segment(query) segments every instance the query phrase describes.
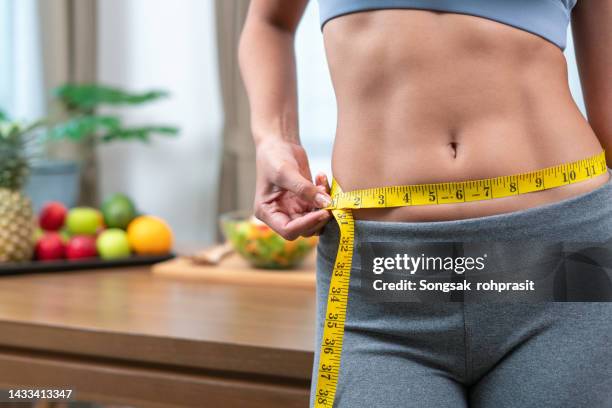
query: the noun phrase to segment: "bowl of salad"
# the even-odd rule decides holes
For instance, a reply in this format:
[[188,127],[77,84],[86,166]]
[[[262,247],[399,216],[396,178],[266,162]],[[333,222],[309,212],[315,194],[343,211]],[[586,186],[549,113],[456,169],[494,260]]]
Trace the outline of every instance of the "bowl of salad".
[[238,253],[252,265],[259,268],[274,269],[288,269],[298,266],[317,244],[318,237],[300,237],[293,241],[287,241],[265,224],[250,214],[243,212],[224,213],[220,218],[221,229],[225,237],[232,245],[234,249]]

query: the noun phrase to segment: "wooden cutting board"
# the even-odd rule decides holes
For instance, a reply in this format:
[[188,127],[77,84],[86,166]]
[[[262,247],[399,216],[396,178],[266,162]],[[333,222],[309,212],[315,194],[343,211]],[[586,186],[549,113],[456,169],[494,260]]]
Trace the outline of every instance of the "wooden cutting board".
[[258,269],[251,266],[235,252],[222,259],[218,265],[198,265],[188,258],[180,257],[153,265],[152,270],[154,275],[167,278],[188,279],[212,283],[232,284],[255,286],[291,288],[315,290],[315,269],[316,251],[313,250],[298,268],[287,270],[274,270]]

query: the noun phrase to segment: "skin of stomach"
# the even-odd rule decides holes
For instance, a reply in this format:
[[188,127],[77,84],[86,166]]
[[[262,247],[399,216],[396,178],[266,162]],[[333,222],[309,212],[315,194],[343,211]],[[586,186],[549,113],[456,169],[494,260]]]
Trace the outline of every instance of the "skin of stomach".
[[[338,108],[338,122],[332,161],[334,177],[345,191],[374,187],[480,179],[526,172],[585,158],[601,152],[602,147],[593,131],[573,101],[568,85],[566,60],[557,46],[538,36],[491,20],[467,15],[417,10],[377,10],[351,14],[331,20],[324,26],[324,41]],[[435,221],[471,218],[509,212],[550,203],[591,191],[605,183],[610,176],[606,174],[584,182],[545,191],[481,202],[354,211],[355,218],[390,221]]]

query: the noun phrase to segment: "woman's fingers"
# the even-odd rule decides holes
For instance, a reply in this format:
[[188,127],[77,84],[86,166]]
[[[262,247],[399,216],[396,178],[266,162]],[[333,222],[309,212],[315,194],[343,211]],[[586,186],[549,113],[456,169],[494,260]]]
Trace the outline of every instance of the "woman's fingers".
[[313,231],[320,229],[329,219],[329,212],[325,210],[319,210],[308,213],[301,217],[294,219],[285,226],[286,239],[292,240],[300,236],[304,236],[307,234],[311,235]]
[[322,220],[316,225],[312,228],[306,231],[301,235],[307,237],[318,235],[320,231],[329,221],[332,216],[328,211],[328,216],[324,219]]
[[278,186],[293,193],[302,199],[310,203],[318,208],[323,208],[329,206],[331,203],[331,199],[326,192],[322,192],[309,180],[302,175],[297,169],[291,168],[285,168],[280,173],[278,179]]
[[328,179],[325,173],[320,172],[316,175],[315,179],[315,183],[317,186],[321,186],[325,188],[325,192],[328,194],[330,193],[331,189]]
[[[314,184],[305,178],[300,173],[288,169],[284,173],[281,187],[290,191],[298,196],[291,200],[284,200],[286,197],[278,197],[271,202],[264,202],[257,206],[256,216],[284,238],[289,240],[293,240],[300,236],[311,236],[317,233],[331,218],[331,212],[323,209],[310,211],[308,210],[329,206],[331,202],[329,195],[330,189],[327,177],[323,172],[316,175]],[[293,205],[301,202],[301,205]],[[316,205],[310,204],[314,201]]]
[[298,217],[292,219],[287,214],[277,211],[267,211],[265,209],[259,211],[257,217],[262,221],[267,224],[275,231],[284,238],[288,240],[293,240],[302,235],[315,229],[320,224],[327,221],[330,215],[327,210],[321,210],[305,213]]

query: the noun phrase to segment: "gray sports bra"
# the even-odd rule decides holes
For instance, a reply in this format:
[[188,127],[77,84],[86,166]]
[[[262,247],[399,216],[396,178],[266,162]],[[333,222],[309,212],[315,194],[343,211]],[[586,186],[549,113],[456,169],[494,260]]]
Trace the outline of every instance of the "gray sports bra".
[[569,23],[571,11],[578,0],[319,0],[321,27],[330,20],[336,17],[356,12],[380,9],[424,9],[472,15],[494,20],[538,35],[564,49],[566,45],[567,28]]

